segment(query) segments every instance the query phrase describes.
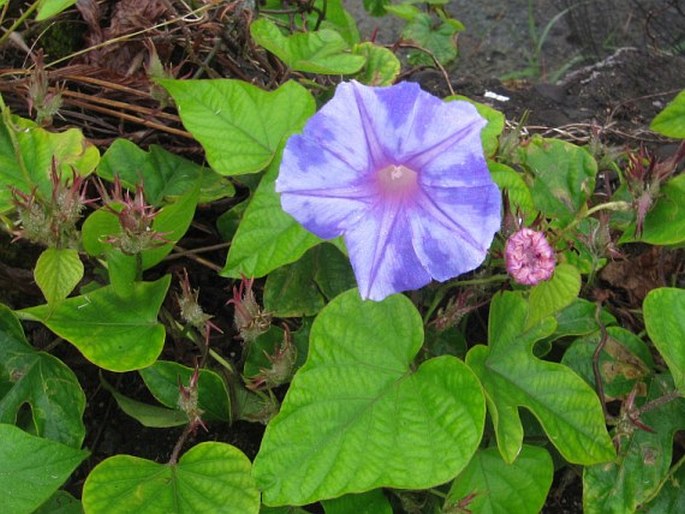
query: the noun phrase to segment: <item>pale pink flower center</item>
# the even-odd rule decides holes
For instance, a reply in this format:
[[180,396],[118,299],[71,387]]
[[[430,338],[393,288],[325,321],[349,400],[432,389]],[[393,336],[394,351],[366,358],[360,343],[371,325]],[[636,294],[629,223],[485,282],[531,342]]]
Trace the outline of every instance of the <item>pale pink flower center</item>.
[[393,164],[380,169],[377,173],[377,179],[380,190],[383,194],[402,197],[415,191],[418,181],[418,176],[417,172],[403,165],[397,165]]

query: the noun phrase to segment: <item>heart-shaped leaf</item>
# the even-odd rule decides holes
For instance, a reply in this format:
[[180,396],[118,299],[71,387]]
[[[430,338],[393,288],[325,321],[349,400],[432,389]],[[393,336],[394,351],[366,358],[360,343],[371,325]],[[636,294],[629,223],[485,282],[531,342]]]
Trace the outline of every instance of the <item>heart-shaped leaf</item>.
[[514,464],[507,464],[502,459],[496,447],[479,450],[466,468],[455,480],[448,494],[447,505],[462,505],[471,512],[486,512],[496,514],[538,514],[543,506],[552,482],[554,467],[551,456],[544,448],[524,445]]
[[223,175],[234,175],[258,172],[270,164],[279,145],[286,135],[299,129],[315,110],[314,99],[304,87],[293,81],[287,82],[274,91],[268,92],[242,81],[236,80],[217,79],[213,80],[163,80],[159,82],[174,98],[184,125],[203,146],[208,161],[214,170]]
[[293,218],[282,210],[279,196],[275,191],[275,181],[280,163],[280,159],[276,158],[261,181],[246,210],[231,244],[224,269],[219,273],[223,276],[239,278],[242,274],[249,277],[261,277],[282,266],[297,261],[309,249],[322,241],[306,230]]
[[26,341],[21,325],[9,309],[0,305],[0,387],[6,379],[8,386],[0,388],[4,395],[0,395],[0,423],[15,423],[20,409],[26,404],[31,405],[32,432],[75,448],[80,448],[85,435],[85,428],[82,419],[85,408],[85,396],[75,375],[70,368],[52,355],[37,351]]
[[650,338],[669,367],[676,386],[685,395],[685,290],[674,288],[659,288],[651,291],[644,300],[643,307],[646,328]]
[[260,505],[259,492],[250,473],[251,463],[242,452],[231,445],[215,442],[206,442],[197,445],[184,454],[177,464],[159,464],[148,460],[126,455],[118,455],[108,458],[93,469],[84,484],[82,501],[86,514],[106,513],[111,514],[129,514],[133,512],[144,512],[148,514],[194,514],[202,512],[216,514],[258,514]]
[[381,302],[363,302],[355,288],[338,296],[320,313],[312,327],[309,354],[305,365],[296,373],[278,415],[270,421],[254,465],[254,473],[267,505],[300,505],[345,494],[362,492],[384,486],[417,489],[430,487],[447,481],[465,467],[479,444],[484,424],[484,401],[478,381],[464,363],[451,355],[425,361],[414,371],[412,361],[422,345],[423,333],[421,318],[413,304],[404,296],[394,295]]
[[124,297],[117,294],[111,285],[80,296],[69,298],[54,307],[43,305],[21,310],[18,314],[24,318],[42,322],[51,330],[77,347],[88,360],[101,367],[113,371],[129,371],[147,367],[155,361],[161,352],[165,337],[165,328],[157,322],[157,315],[170,283],[170,276],[168,275],[154,282],[141,282],[132,284],[128,294]]
[[251,34],[256,43],[262,46],[282,60],[288,67],[294,70],[320,74],[342,75],[355,73],[360,70],[366,61],[365,57],[351,54],[347,43],[337,31],[329,29],[325,29],[309,32],[296,33],[288,36],[284,35],[275,23],[265,18],[259,18],[252,23],[250,27]]
[[401,70],[401,63],[395,54],[387,48],[371,42],[364,42],[353,46],[353,53],[362,56],[366,59],[366,63],[360,72],[356,75],[356,80],[371,86],[389,86],[394,83]]
[[532,351],[535,342],[553,333],[556,326],[555,318],[547,317],[535,326],[525,329],[529,306],[520,293],[506,292],[495,296],[490,306],[489,329],[489,346],[474,346],[467,355],[467,362],[479,377],[486,391],[488,406],[495,428],[498,446],[504,460],[509,463],[514,462],[522,447],[523,429],[518,411],[519,406],[525,407],[535,415],[552,442],[567,461],[587,465],[610,460],[614,457],[613,445],[606,430],[602,409],[596,394],[582,379],[566,366],[534,358]]
[[89,452],[67,446],[49,439],[33,436],[12,425],[0,424],[0,488],[3,492],[3,512],[15,514],[31,514],[56,491],[83,460],[88,456]]

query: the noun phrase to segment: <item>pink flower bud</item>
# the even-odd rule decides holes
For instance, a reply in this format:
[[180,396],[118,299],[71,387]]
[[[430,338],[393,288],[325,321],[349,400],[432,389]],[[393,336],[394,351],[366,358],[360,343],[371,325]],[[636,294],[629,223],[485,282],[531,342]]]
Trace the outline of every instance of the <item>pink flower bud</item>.
[[553,275],[556,263],[554,251],[546,239],[544,233],[527,228],[523,228],[509,237],[505,247],[505,255],[506,269],[516,282],[526,285],[534,285],[542,281],[548,280]]

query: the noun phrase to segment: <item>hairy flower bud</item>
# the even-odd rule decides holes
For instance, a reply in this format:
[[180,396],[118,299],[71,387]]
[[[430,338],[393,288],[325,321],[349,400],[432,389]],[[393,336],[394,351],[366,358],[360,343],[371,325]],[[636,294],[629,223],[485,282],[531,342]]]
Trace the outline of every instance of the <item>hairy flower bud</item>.
[[505,247],[505,258],[506,268],[508,272],[516,282],[526,285],[534,285],[549,279],[553,275],[556,263],[554,251],[546,239],[544,233],[527,228],[523,228],[510,236]]
[[252,342],[261,334],[267,331],[271,324],[271,314],[263,311],[261,307],[256,300],[252,287],[254,280],[243,277],[238,288],[233,287],[233,298],[226,303],[234,305],[234,324],[244,342],[248,344]]

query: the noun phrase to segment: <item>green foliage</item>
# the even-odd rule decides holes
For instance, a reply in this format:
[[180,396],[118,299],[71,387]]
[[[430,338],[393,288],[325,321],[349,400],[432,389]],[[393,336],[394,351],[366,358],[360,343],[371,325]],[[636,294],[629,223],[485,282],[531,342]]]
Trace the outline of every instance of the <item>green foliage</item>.
[[[188,385],[194,370],[175,362],[165,361],[160,360],[139,372],[149,390],[158,401],[167,407],[173,409],[179,409],[179,384]],[[208,369],[203,369],[199,371],[198,386],[198,405],[203,412],[203,418],[208,420],[231,421],[231,404],[226,385],[221,377],[215,372]]]
[[645,218],[642,233],[638,238],[635,234],[635,225],[631,225],[625,232],[620,242],[640,241],[655,245],[677,245],[685,242],[685,175],[680,174],[665,182],[660,189],[660,195],[655,204]]
[[681,393],[685,395],[685,290],[673,288],[660,288],[651,291],[645,299],[643,305],[645,325],[649,336],[668,366],[676,386]]
[[1,112],[0,121],[0,215],[12,211],[11,188],[15,188],[24,193],[29,194],[35,188],[45,199],[52,194],[50,175],[54,158],[60,176],[65,180],[74,174],[87,175],[95,168],[99,159],[99,152],[90,142],[86,141],[79,130],[71,129],[58,133],[49,132],[37,126],[31,121],[11,116],[8,108],[4,107]]
[[[619,458],[613,462],[586,467],[583,474],[583,502],[584,512],[591,514],[602,514],[608,512],[635,512],[641,504],[648,502],[658,493],[660,488],[666,481],[672,458],[673,437],[676,431],[685,428],[685,400],[680,398],[643,414],[639,420],[653,431],[648,431],[640,428],[626,420],[615,429],[614,437],[619,445]],[[672,385],[666,377],[658,376],[652,381],[647,400],[655,400],[671,390]]]
[[250,474],[250,463],[246,456],[235,447],[220,442],[205,442],[193,447],[180,458],[177,464],[161,464],[128,455],[116,455],[100,463],[89,475],[83,488],[83,506],[86,514],[107,512],[113,514],[139,512],[166,514],[194,514],[200,512],[210,512],[220,514],[257,514],[259,510],[259,493]]
[[571,304],[576,298],[580,290],[581,282],[581,276],[577,269],[567,264],[562,263],[556,266],[553,277],[546,281],[543,281],[532,287],[529,298],[529,308],[526,328],[531,328],[539,323],[548,316],[553,314]]
[[0,424],[0,461],[2,465],[0,472],[0,486],[4,494],[3,509],[14,514],[30,514],[51,496],[88,455],[87,451],[74,448],[49,439],[33,436],[12,425]]
[[165,336],[165,328],[157,322],[157,315],[170,283],[170,276],[166,276],[154,282],[141,282],[132,284],[127,295],[121,296],[110,286],[104,287],[89,293],[67,299],[55,306],[42,305],[22,310],[18,314],[23,318],[42,322],[45,326],[77,347],[85,357],[98,366],[113,371],[129,371],[143,368],[153,364],[161,352]]
[[366,493],[346,495],[335,499],[323,501],[322,503],[325,514],[392,514],[393,510],[388,500],[379,489],[375,489]]
[[27,342],[19,322],[10,310],[0,304],[0,423],[15,423],[19,421],[20,410],[27,405],[31,407],[31,417],[24,424],[24,428],[29,432],[74,448],[80,448],[85,436],[85,428],[82,418],[85,408],[85,395],[74,373],[61,361],[48,353],[37,351]]
[[356,75],[355,79],[367,85],[380,86],[387,86],[392,85],[400,73],[401,67],[401,63],[394,53],[383,47],[370,42],[364,42],[354,46],[352,50],[354,54],[363,56],[366,60],[364,65],[360,72]]
[[491,302],[489,324],[489,344],[476,346],[468,352],[466,362],[478,376],[485,390],[489,412],[493,421],[499,450],[505,462],[513,463],[522,448],[523,430],[518,411],[520,405],[535,415],[552,442],[567,461],[587,465],[607,461],[613,459],[614,451],[605,427],[602,410],[595,392],[567,367],[557,363],[543,361],[532,356],[532,348],[535,342],[553,333],[556,326],[555,318],[547,317],[534,326],[528,325],[530,307],[520,293],[507,292],[497,294]]
[[524,445],[515,461],[509,465],[503,460],[496,448],[489,448],[478,451],[464,471],[455,480],[448,494],[446,505],[457,505],[463,502],[464,506],[473,512],[487,512],[505,514],[537,514],[541,510],[552,482],[554,468],[551,456],[545,449],[533,446]]
[[650,129],[660,133],[668,137],[685,139],[685,90],[683,90],[653,119],[650,125]]
[[306,230],[289,215],[281,209],[279,196],[275,191],[275,183],[280,159],[276,159],[263,177],[246,210],[239,225],[228,254],[226,265],[221,272],[222,276],[238,277],[242,275],[260,277],[282,266],[296,261],[309,249],[322,241]]
[[[319,314],[312,328],[309,355],[305,365],[296,373],[279,413],[269,424],[254,464],[254,474],[266,505],[300,505],[349,493],[366,491],[382,486],[401,488],[425,488],[445,482],[464,468],[477,448],[484,425],[484,402],[478,381],[462,362],[449,355],[423,362],[416,370],[411,364],[422,344],[423,334],[419,313],[404,296],[394,295],[379,303],[361,301],[355,289],[337,297]],[[435,466],[435,455],[440,455],[440,466]]]
[[353,74],[359,71],[367,60],[362,55],[352,55],[348,44],[336,30],[322,29],[314,32],[298,33],[285,37],[276,24],[264,18],[260,18],[252,23],[250,27],[251,34],[255,41],[282,60],[290,69],[312,73],[338,75]]
[[126,139],[116,139],[103,155],[97,169],[97,175],[111,182],[118,176],[122,185],[134,192],[137,184],[143,184],[146,201],[157,208],[169,203],[199,186],[200,190],[199,202],[204,203],[235,194],[235,188],[229,181],[211,170],[167,151],[157,145],[151,145],[147,152]]
[[584,208],[588,199],[594,190],[597,164],[587,150],[567,142],[535,136],[521,152],[521,158],[525,167],[531,174],[530,188],[535,207],[546,216],[554,220],[554,224],[563,227],[573,220]]
[[48,304],[53,304],[66,298],[74,289],[82,279],[84,272],[84,267],[76,250],[70,249],[59,249],[49,248],[44,251],[37,260],[34,271],[34,276],[37,284],[43,293]]
[[241,81],[217,79],[213,80],[161,80],[160,83],[173,97],[184,125],[203,146],[209,163],[215,171],[223,175],[235,175],[258,172],[270,164],[278,147],[286,136],[299,129],[314,111],[314,101],[307,89],[292,81],[288,81],[275,91],[267,92]]
[[76,0],[39,0],[38,12],[36,16],[36,21],[44,21],[64,11],[76,3]]

